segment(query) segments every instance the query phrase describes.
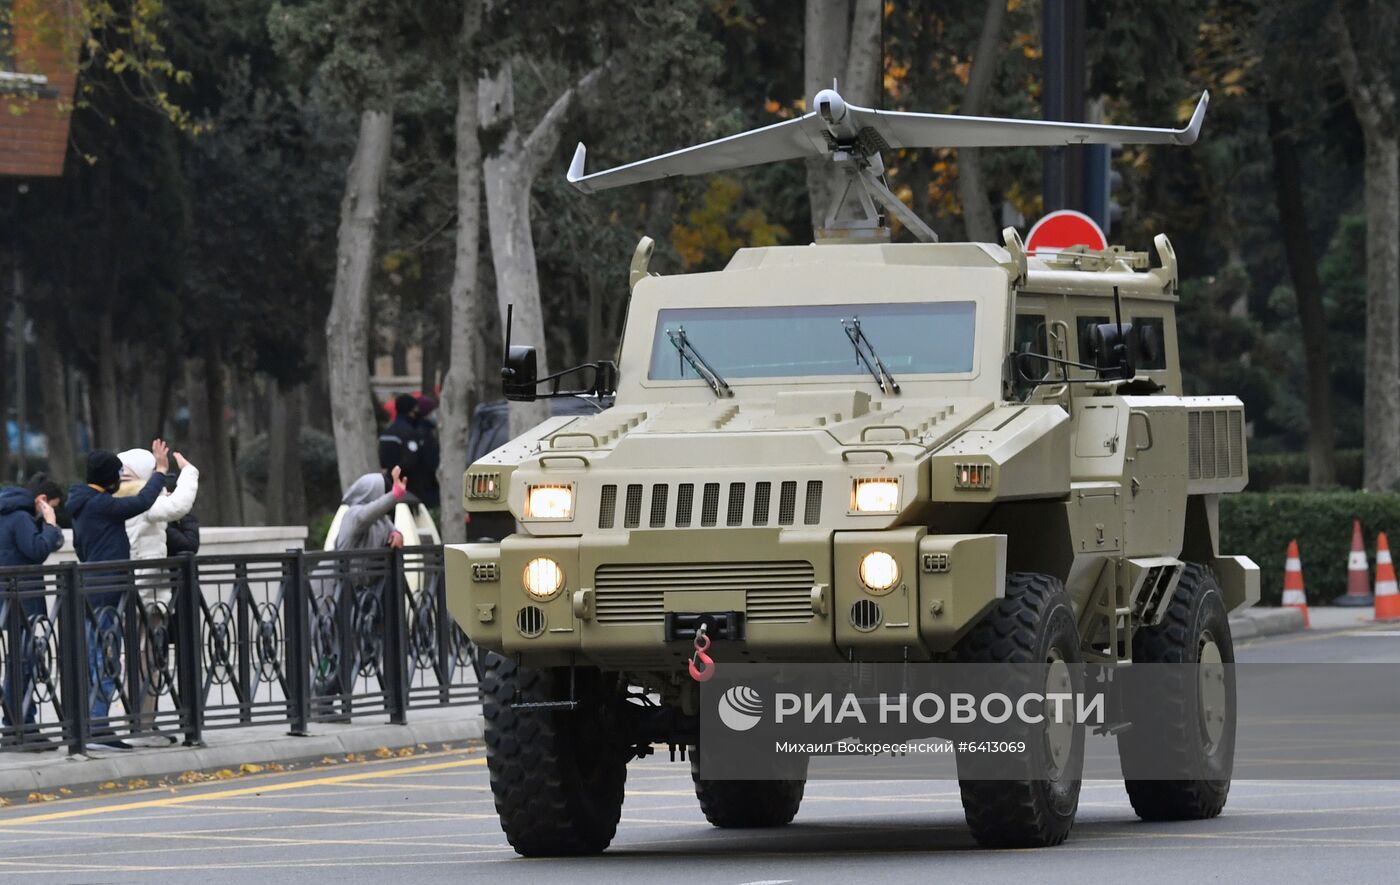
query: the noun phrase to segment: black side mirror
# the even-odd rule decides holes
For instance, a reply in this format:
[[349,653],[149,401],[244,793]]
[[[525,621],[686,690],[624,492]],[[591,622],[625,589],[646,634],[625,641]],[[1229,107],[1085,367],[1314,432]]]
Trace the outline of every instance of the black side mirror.
[[594,385],[594,393],[598,396],[611,396],[616,393],[618,378],[618,369],[615,362],[601,360],[596,363]]
[[1107,323],[1096,325],[1091,332],[1090,341],[1094,365],[1103,379],[1122,379],[1131,378],[1134,373],[1130,352],[1130,340],[1133,336],[1132,323]]
[[502,368],[502,386],[505,399],[518,402],[534,402],[537,398],[538,372],[536,350],[531,346],[510,346]]

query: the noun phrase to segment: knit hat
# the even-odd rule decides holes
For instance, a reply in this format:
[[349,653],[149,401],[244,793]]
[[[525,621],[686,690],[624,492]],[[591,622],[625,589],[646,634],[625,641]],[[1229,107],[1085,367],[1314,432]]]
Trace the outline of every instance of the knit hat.
[[404,393],[397,396],[394,402],[395,406],[395,417],[406,417],[414,411],[418,406],[418,399],[411,394]]
[[95,449],[88,454],[85,482],[108,491],[114,490],[119,484],[122,467],[122,461],[113,453],[104,449]]

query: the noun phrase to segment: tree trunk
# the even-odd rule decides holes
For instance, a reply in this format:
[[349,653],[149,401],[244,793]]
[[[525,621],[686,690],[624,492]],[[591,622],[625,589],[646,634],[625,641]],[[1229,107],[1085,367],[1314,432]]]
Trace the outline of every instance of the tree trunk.
[[[804,97],[809,103],[820,90],[832,87],[834,79],[842,96],[849,104],[875,107],[883,85],[880,39],[883,12],[880,0],[854,0],[854,10],[852,0],[807,0],[805,11],[804,56]],[[826,158],[812,158],[807,161],[807,177],[811,217],[814,232],[822,227],[835,195],[845,182],[845,175]]]
[[11,454],[9,445],[8,422],[11,380],[11,351],[6,333],[12,313],[12,299],[9,287],[0,284],[0,483],[8,481],[12,476],[10,465]]
[[[961,113],[968,116],[981,116],[1000,56],[999,47],[1006,4],[1005,0],[987,0],[981,31],[975,52],[962,106]],[[968,241],[976,242],[997,242],[997,228],[992,208],[980,176],[980,152],[974,148],[959,148],[958,153],[958,183]]]
[[[481,153],[478,124],[479,117],[477,81],[471,73],[459,75],[456,120],[457,224],[453,277],[450,294],[450,343],[440,411],[440,459],[438,480],[441,494],[441,532],[446,543],[460,543],[466,540],[463,476],[467,467],[469,422],[484,380],[481,335],[485,311],[478,282],[481,198]],[[469,44],[479,27],[481,10],[478,2],[467,0],[464,13],[463,42]]]
[[38,366],[42,400],[42,425],[48,440],[49,462],[49,475],[64,488],[82,478],[77,466],[74,442],[73,422],[67,396],[67,382],[61,346],[51,325],[45,322],[36,324],[38,335]]
[[393,116],[386,110],[365,110],[361,115],[355,152],[347,177],[338,235],[337,264],[332,304],[327,323],[327,348],[332,421],[341,485],[347,488],[357,477],[377,469],[376,425],[371,398],[368,339],[368,316],[381,192],[391,149]]
[[284,387],[275,381],[268,384],[269,406],[267,489],[264,501],[268,523],[274,525],[305,525],[307,521],[306,503],[300,441],[302,404],[302,384]]
[[[551,156],[558,142],[563,120],[575,100],[587,100],[596,89],[608,64],[588,72],[576,85],[558,96],[527,137],[521,136],[514,114],[513,68],[509,60],[478,82],[479,128],[493,134],[496,140],[485,151],[483,164],[489,232],[495,273],[498,308],[504,321],[508,304],[514,307],[513,343],[535,345],[540,377],[550,372],[530,214],[530,190],[542,164]],[[514,437],[549,417],[547,400],[528,404],[511,404],[511,432]]]
[[[1400,485],[1400,291],[1400,155],[1400,143],[1397,139],[1396,96],[1390,77],[1392,51],[1387,40],[1370,31],[1354,35],[1339,4],[1331,6],[1329,21],[1336,43],[1336,58],[1350,100],[1362,129],[1365,147],[1364,179],[1365,183],[1367,303],[1365,363],[1367,381],[1364,393],[1364,460],[1363,487],[1368,491],[1393,491]],[[1368,51],[1358,52],[1355,36],[1359,35]]]
[[91,384],[94,398],[94,446],[119,451],[127,447],[130,441],[120,422],[118,373],[115,343],[111,336],[112,318],[109,310],[103,312],[97,343],[97,367]]
[[1394,491],[1400,484],[1400,290],[1400,164],[1400,146],[1393,136],[1369,135],[1366,139],[1365,174],[1366,249],[1367,281],[1366,384],[1364,394],[1364,488],[1369,491]]
[[242,523],[240,492],[231,450],[226,416],[228,400],[225,384],[221,345],[216,341],[209,345],[202,364],[210,448],[209,465],[201,470],[201,480],[206,475],[214,477],[217,497],[217,525],[238,525]]
[[[844,75],[849,51],[850,19],[850,0],[807,0],[805,9],[804,54],[804,99],[810,104],[819,90],[833,87],[833,82]],[[838,187],[843,184],[843,178],[828,159],[812,157],[805,161],[813,234],[822,229]]]
[[1304,353],[1308,426],[1309,485],[1326,486],[1335,484],[1335,435],[1331,404],[1330,373],[1327,345],[1327,324],[1312,239],[1307,228],[1306,213],[1301,186],[1302,172],[1296,145],[1280,107],[1275,100],[1267,104],[1268,125],[1272,151],[1275,200],[1283,233],[1284,250],[1295,292]]

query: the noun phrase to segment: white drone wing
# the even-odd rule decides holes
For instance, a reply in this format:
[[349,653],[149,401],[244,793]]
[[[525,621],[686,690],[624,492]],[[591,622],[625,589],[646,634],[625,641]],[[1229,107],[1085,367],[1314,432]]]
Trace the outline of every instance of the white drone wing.
[[885,111],[847,105],[834,90],[823,90],[813,101],[818,110],[796,118],[600,172],[584,174],[586,148],[579,143],[566,177],[575,188],[585,193],[664,178],[718,172],[777,161],[828,155],[839,150],[864,156],[885,148],[1050,146],[1111,143],[1191,145],[1198,139],[1208,102],[1208,93],[1203,93],[1186,127],[1174,129]]

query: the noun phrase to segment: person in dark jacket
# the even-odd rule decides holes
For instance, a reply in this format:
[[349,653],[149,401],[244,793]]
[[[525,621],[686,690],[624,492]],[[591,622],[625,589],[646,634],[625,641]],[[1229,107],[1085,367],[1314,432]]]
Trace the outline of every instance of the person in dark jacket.
[[[130,545],[125,521],[149,510],[163,491],[169,464],[169,448],[159,438],[150,445],[157,464],[151,477],[138,493],[130,497],[118,498],[113,495],[120,488],[122,463],[116,454],[106,450],[93,450],[88,458],[85,484],[74,485],[70,491],[68,508],[73,520],[74,546],[79,560],[84,563],[119,561],[130,559]],[[124,600],[126,589],[87,593],[86,598],[92,614],[87,628],[90,660],[91,714],[95,721],[107,717],[117,688],[115,674],[119,674],[122,636],[119,612]],[[93,734],[99,744],[126,750],[130,745],[116,738],[110,728],[95,722]],[[119,579],[125,572],[115,572],[112,577]],[[101,583],[113,583],[110,577]]]
[[[61,505],[61,489],[43,473],[34,475],[24,488],[7,488],[0,491],[0,566],[39,566],[64,544],[64,538],[57,526],[55,508]],[[31,637],[35,620],[46,614],[46,597],[41,594],[22,596],[18,601],[21,613],[20,644],[22,655],[20,682],[14,698],[4,697],[4,691],[11,684],[8,675],[0,684],[0,697],[5,727],[21,720],[26,727],[36,723],[37,706],[33,701],[33,659]],[[56,746],[53,741],[36,734],[24,734],[19,741],[25,749],[44,750]],[[5,602],[0,600],[0,612],[4,612]],[[20,589],[27,589],[21,578]],[[43,582],[36,579],[37,590]],[[10,623],[6,616],[0,624]]]
[[436,407],[436,402],[428,397],[419,398],[409,394],[402,394],[395,399],[395,417],[379,438],[379,458],[381,468],[387,471],[397,467],[411,480],[407,491],[428,507],[436,506],[438,497],[436,474],[439,457],[437,444],[433,434],[433,425],[424,417]]

